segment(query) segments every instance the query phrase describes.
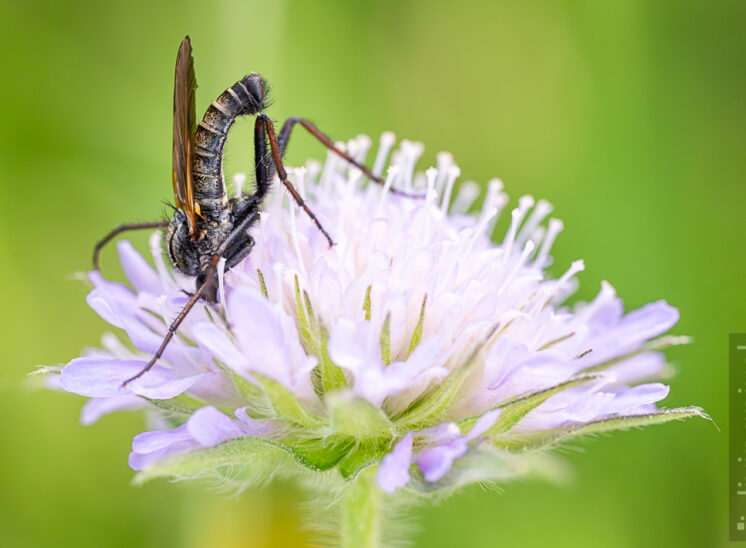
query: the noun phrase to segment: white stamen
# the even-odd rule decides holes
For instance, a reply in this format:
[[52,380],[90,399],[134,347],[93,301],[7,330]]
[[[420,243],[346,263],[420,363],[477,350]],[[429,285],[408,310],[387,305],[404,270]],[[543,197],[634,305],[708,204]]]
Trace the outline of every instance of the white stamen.
[[304,278],[306,278],[307,274],[300,248],[297,227],[297,217],[296,212],[298,208],[294,203],[290,208],[290,225],[292,245],[298,261],[298,267]]
[[[489,181],[487,193],[484,201],[480,215],[480,224],[487,215],[491,220],[485,226],[488,237],[491,237],[495,225],[502,210],[508,202],[508,198],[506,194],[499,192],[503,189],[503,184],[501,180],[496,178]],[[495,213],[492,213],[493,208],[497,210]]]
[[169,317],[165,304],[168,298],[167,295],[164,294],[157,297],[156,302],[160,312],[162,318],[166,326],[170,325],[172,320]]
[[452,214],[466,214],[473,203],[480,194],[480,186],[474,181],[469,180],[460,183],[456,196],[450,209]]
[[224,309],[225,307],[225,300],[224,279],[226,260],[224,257],[221,257],[217,264],[218,288],[219,299],[221,304]]
[[422,239],[425,242],[429,242],[430,238],[430,226],[432,211],[432,206],[437,202],[437,191],[435,190],[435,186],[438,173],[437,169],[431,167],[427,169],[425,174],[427,181],[426,205],[423,209],[423,214],[424,218],[423,222]]
[[350,170],[346,187],[346,194],[350,196],[354,195],[358,187],[358,183],[361,181],[363,174],[359,169],[353,166]]
[[472,251],[473,247],[478,240],[486,234],[488,226],[492,220],[499,212],[498,208],[492,207],[482,212],[480,219],[475,229],[470,241],[465,250],[465,255],[468,255]]
[[305,184],[306,168],[304,167],[293,168],[292,172],[295,180],[295,185],[300,195],[304,200],[307,198],[306,193],[306,186]]
[[539,200],[536,206],[531,213],[522,228],[516,239],[516,241],[519,245],[524,243],[532,234],[534,230],[552,210],[553,208],[551,204],[544,200]]
[[570,267],[568,269],[560,278],[557,282],[558,286],[564,285],[571,278],[576,274],[585,270],[585,265],[583,260],[577,260],[572,262]]
[[243,188],[247,180],[247,175],[244,173],[236,173],[232,179],[235,186],[235,192],[237,196],[241,196],[243,193]]
[[532,253],[535,247],[534,242],[528,241],[524,247],[520,258],[513,267],[510,272],[501,285],[497,292],[500,295],[506,287],[512,282],[519,269],[523,267],[531,253]]
[[428,195],[435,193],[437,194],[435,187],[438,174],[438,169],[431,167],[426,170],[425,174],[427,181],[427,191]]
[[390,132],[384,132],[381,136],[379,142],[379,146],[372,170],[372,173],[378,177],[380,177],[382,173],[391,150],[396,141],[396,137],[394,133]]
[[[278,306],[282,307],[284,299],[284,290],[283,275],[284,267],[281,263],[277,262],[272,267],[275,280],[276,289],[275,302]],[[273,293],[269,292],[270,299]]]
[[413,183],[413,187],[415,191],[425,189],[427,189],[427,178],[425,174],[419,171],[414,173]]
[[[348,141],[347,146],[347,153],[356,161],[365,164],[364,159],[367,152],[367,148],[365,148],[365,142],[359,138],[362,136],[358,136]],[[353,172],[359,170],[352,164],[345,161],[344,164],[346,168],[348,178],[352,176]]]
[[402,188],[407,191],[411,191],[413,179],[414,169],[417,161],[424,151],[424,146],[420,143],[415,143],[408,140],[401,141],[398,153],[398,163],[401,167],[402,183]]
[[271,187],[274,194],[274,203],[276,208],[280,208],[283,206],[283,202],[287,193],[287,191],[284,187],[280,182],[279,177],[275,174],[273,178],[273,183]]
[[263,257],[263,256],[266,228],[271,214],[266,211],[259,211],[259,228],[256,240],[256,249],[252,252],[259,257]]
[[327,154],[327,159],[324,164],[320,179],[321,192],[323,196],[328,198],[332,195],[330,194],[333,183],[334,176],[337,171],[337,166],[340,158],[336,153],[330,150]]
[[563,229],[563,224],[561,220],[553,218],[554,219],[550,219],[548,229],[541,246],[534,264],[539,268],[544,268],[549,265],[547,263],[549,253],[554,242],[557,236]]
[[159,278],[164,287],[169,287],[176,282],[171,274],[171,270],[166,267],[163,257],[162,242],[163,232],[159,230],[152,233],[149,238],[149,246]]
[[542,225],[538,225],[533,231],[531,235],[530,240],[534,242],[538,249],[539,244],[542,240],[546,232],[546,228]]
[[441,193],[445,185],[447,178],[448,170],[454,163],[452,154],[445,152],[439,152],[436,157],[436,168],[438,169],[439,175],[436,184],[436,190]]
[[362,134],[357,136],[358,154],[353,158],[357,161],[362,164],[364,164],[367,157],[368,152],[371,146],[372,142],[369,136],[364,134]]
[[507,234],[503,243],[503,255],[502,259],[503,263],[507,262],[512,252],[513,245],[518,228],[529,208],[533,206],[533,197],[529,195],[524,195],[519,200],[519,206],[511,212],[512,220]]
[[308,160],[305,165],[307,172],[307,179],[310,183],[314,183],[318,184],[317,181],[318,177],[321,172],[322,168],[321,162],[314,160]]
[[487,229],[487,235],[491,238],[495,226],[502,212],[509,201],[508,195],[504,193],[499,193],[494,201],[494,207],[498,210],[496,215],[492,219],[492,220]]
[[[346,145],[346,149],[349,156],[351,156],[354,160],[358,156],[359,152],[359,147],[358,142],[356,137],[347,141]],[[352,165],[346,162],[346,167],[349,169]]]
[[[354,196],[363,178],[363,174],[358,168],[353,168],[350,172],[347,180],[347,184],[343,190],[343,196],[341,200],[342,203],[354,203]],[[338,215],[337,234],[344,234],[344,228],[346,219],[346,215]],[[341,204],[340,207],[344,207]]]
[[493,196],[497,196],[503,189],[504,185],[501,179],[497,178],[491,178],[488,183],[488,188],[487,197]]
[[101,340],[102,346],[110,353],[116,357],[122,359],[131,359],[134,357],[141,358],[138,356],[125,346],[119,338],[111,332],[106,332],[102,335]]
[[461,172],[459,166],[451,165],[448,169],[446,182],[440,209],[443,214],[447,215],[455,180],[460,176]]
[[387,176],[381,194],[377,210],[377,215],[379,215],[388,195],[389,191],[393,184],[393,183],[398,176],[400,171],[400,166],[395,164],[389,167],[387,172]]

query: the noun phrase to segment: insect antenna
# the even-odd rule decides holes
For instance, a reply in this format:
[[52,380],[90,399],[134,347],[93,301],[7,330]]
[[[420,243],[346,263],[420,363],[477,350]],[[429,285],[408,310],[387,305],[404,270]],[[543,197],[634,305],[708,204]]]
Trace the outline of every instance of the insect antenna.
[[146,229],[163,228],[168,225],[168,221],[156,221],[154,222],[138,223],[122,224],[111,231],[95,245],[93,255],[93,264],[94,270],[100,270],[100,254],[105,245],[121,233],[129,231]]

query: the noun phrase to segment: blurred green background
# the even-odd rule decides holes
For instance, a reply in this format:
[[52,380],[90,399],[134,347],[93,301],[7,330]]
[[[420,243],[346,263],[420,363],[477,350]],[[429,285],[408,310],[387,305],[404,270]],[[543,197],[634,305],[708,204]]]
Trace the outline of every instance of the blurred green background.
[[[131,436],[142,430],[142,417],[129,414],[110,416],[90,428],[77,424],[81,397],[34,389],[24,375],[38,364],[64,363],[97,341],[106,326],[84,303],[85,289],[71,274],[88,268],[93,242],[119,222],[158,219],[170,194],[171,103],[174,59],[180,39],[189,32],[195,46],[199,110],[249,70],[263,73],[274,86],[272,116],[279,120],[296,113],[310,118],[337,140],[386,130],[427,144],[427,163],[441,150],[451,150],[466,177],[482,182],[501,176],[513,200],[526,192],[550,200],[567,227],[554,249],[558,270],[577,257],[586,260],[579,297],[590,298],[607,278],[624,298],[628,310],[662,297],[681,309],[681,320],[674,333],[693,335],[695,343],[668,353],[678,372],[666,405],[701,404],[721,429],[694,420],[585,442],[565,453],[576,479],[564,488],[533,481],[506,485],[501,493],[472,489],[433,508],[416,509],[416,546],[604,546],[608,547],[719,546],[727,545],[727,334],[746,331],[744,138],[746,130],[746,2],[699,1],[443,2],[437,1],[223,2],[72,2],[6,0],[0,4],[0,186],[0,280],[3,290],[2,336],[4,355],[0,377],[0,542],[5,546],[291,546],[303,542],[295,509],[300,494],[281,486],[235,500],[200,485],[156,483],[134,488],[126,461]],[[227,172],[250,169],[250,121],[235,127],[228,151]],[[290,163],[326,155],[310,138],[299,135],[291,146]],[[112,271],[114,254],[103,257]]]

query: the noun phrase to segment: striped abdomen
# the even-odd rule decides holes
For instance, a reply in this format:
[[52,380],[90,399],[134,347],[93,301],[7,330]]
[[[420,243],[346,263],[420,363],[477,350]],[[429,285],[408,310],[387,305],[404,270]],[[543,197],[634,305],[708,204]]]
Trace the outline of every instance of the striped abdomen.
[[216,218],[228,206],[223,173],[223,155],[227,135],[237,116],[257,114],[264,109],[265,83],[260,75],[253,73],[235,84],[220,95],[208,108],[202,120],[197,127],[194,143],[194,152],[192,162],[192,172],[195,201],[199,204],[202,215],[208,219]]

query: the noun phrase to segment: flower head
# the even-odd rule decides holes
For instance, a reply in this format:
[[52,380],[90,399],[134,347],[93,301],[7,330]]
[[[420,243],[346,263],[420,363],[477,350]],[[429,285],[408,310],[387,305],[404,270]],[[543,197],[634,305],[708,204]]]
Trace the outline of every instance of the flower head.
[[[102,347],[68,363],[61,372],[60,386],[90,398],[82,411],[85,424],[118,409],[146,408],[155,419],[155,429],[135,436],[129,462],[143,477],[215,474],[247,481],[279,472],[328,471],[340,482],[354,478],[365,469],[375,470],[377,486],[390,494],[401,488],[421,493],[450,489],[475,481],[504,481],[526,470],[521,457],[575,436],[704,414],[697,408],[661,410],[656,406],[668,393],[668,387],[655,381],[667,367],[660,348],[685,341],[679,337],[662,337],[678,320],[678,311],[661,300],[626,314],[611,285],[604,283],[595,300],[570,308],[562,304],[575,287],[584,262],[572,262],[557,280],[546,275],[552,245],[563,225],[557,219],[546,220],[552,206],[525,195],[511,211],[499,180],[491,180],[481,210],[467,215],[479,193],[475,183],[455,184],[460,172],[448,155],[439,155],[437,168],[414,172],[422,146],[405,140],[394,153],[383,189],[331,154],[323,166],[315,162],[291,171],[293,182],[337,242],[331,249],[322,235],[278,187],[266,201],[260,222],[251,232],[256,244],[247,259],[226,273],[220,264],[218,303],[193,309],[155,368],[125,386],[121,384],[145,366],[194,286],[163,263],[159,233],[150,239],[154,268],[126,241],[118,245],[120,260],[131,287],[109,281],[92,271],[88,305],[127,337],[105,336]],[[394,144],[393,135],[383,134],[373,170],[381,174]],[[346,145],[351,154],[363,161],[371,140],[363,136]],[[511,216],[509,228],[496,245],[490,237],[500,214]],[[424,191],[424,199],[410,199],[387,192],[392,187]]]

